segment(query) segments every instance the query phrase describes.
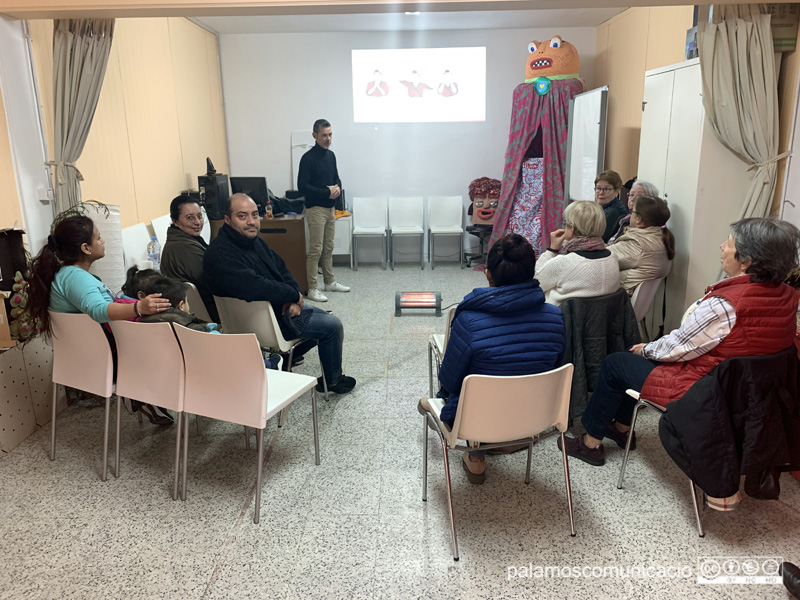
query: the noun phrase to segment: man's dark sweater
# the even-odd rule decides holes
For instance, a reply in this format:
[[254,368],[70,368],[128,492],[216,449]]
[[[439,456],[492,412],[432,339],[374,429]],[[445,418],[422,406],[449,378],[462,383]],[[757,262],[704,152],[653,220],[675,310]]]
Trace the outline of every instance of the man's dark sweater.
[[247,301],[267,301],[271,303],[285,339],[295,339],[300,337],[312,313],[311,308],[304,308],[299,316],[291,318],[287,309],[286,314],[281,315],[283,305],[289,303],[297,303],[301,297],[298,284],[279,255],[269,248],[261,238],[248,239],[225,223],[206,250],[203,263],[204,273],[213,294],[220,297],[232,297]]
[[341,182],[338,172],[334,153],[315,144],[311,149],[302,156],[298,172],[298,189],[305,199],[306,208],[319,206],[331,209],[335,204],[336,200],[330,198],[330,189],[326,186],[337,185],[341,188]]

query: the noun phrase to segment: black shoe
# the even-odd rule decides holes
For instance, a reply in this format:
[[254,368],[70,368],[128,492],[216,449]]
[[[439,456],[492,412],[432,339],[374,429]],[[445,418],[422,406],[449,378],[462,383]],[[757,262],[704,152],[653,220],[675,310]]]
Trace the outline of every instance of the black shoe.
[[796,599],[800,599],[800,567],[788,562],[783,562],[780,567],[780,572],[782,576],[784,585],[787,591]]
[[[567,436],[564,437],[566,444],[566,455],[576,458],[594,466],[603,466],[605,462],[604,449],[601,443],[597,448],[592,449],[586,446],[583,441],[583,435],[573,438]],[[557,441],[558,448],[562,450],[561,436]]]
[[153,405],[141,403],[139,409],[149,420],[153,425],[173,425],[174,420],[168,411],[165,410]]
[[780,480],[779,482],[780,473],[774,469],[768,469],[759,474],[748,474],[745,478],[745,483],[744,488],[747,495],[755,499],[764,500],[774,500],[779,498],[780,494]]
[[623,433],[616,429],[615,425],[612,422],[607,429],[604,437],[611,439],[622,449],[624,449],[626,444],[629,432],[632,436],[630,447],[631,451],[636,449],[636,439],[635,432],[631,431]]
[[[328,392],[331,392],[339,394],[345,394],[353,390],[356,384],[356,380],[354,378],[343,375],[336,384],[328,386]],[[320,377],[315,389],[319,392],[324,392],[325,391],[323,382],[321,377]]]

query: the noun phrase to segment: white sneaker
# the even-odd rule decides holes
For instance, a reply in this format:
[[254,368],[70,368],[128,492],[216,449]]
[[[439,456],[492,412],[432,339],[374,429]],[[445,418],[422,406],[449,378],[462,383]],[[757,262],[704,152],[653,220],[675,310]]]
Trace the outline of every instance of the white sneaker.
[[335,281],[329,284],[324,284],[324,290],[331,292],[349,292],[351,287],[345,286]]
[[324,295],[322,294],[318,288],[310,288],[306,296],[309,300],[317,302],[325,302],[329,299]]

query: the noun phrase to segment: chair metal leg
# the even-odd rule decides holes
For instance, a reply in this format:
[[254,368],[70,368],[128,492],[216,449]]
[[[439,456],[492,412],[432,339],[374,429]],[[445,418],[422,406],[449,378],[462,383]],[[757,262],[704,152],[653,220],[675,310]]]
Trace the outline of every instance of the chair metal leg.
[[382,269],[385,270],[387,269],[387,265],[389,258],[389,248],[388,243],[389,245],[388,230],[382,238]]
[[115,447],[115,470],[114,474],[115,478],[119,478],[120,466],[120,427],[121,409],[123,398],[117,395],[116,418]]
[[428,345],[428,359],[429,381],[429,393],[428,398],[432,398],[434,396],[433,391],[433,358],[432,341],[429,340]]
[[697,525],[699,537],[703,537],[705,535],[700,512],[698,498],[695,483],[690,479],[689,481],[691,489],[693,504]]
[[110,396],[105,398],[105,407],[104,430],[103,453],[103,468],[101,480],[106,482],[107,478],[108,458],[109,424],[110,426]]
[[351,264],[351,268],[356,271],[358,270],[358,263],[357,236],[353,235],[352,238],[352,249]]
[[[196,432],[198,436],[201,434],[200,429],[200,417],[199,415],[195,415]],[[187,435],[188,433],[188,420],[187,422]]]
[[263,441],[264,429],[260,428],[257,433],[258,466],[256,487],[255,506],[254,524],[258,524],[260,519],[261,486],[262,484],[263,454]]
[[449,511],[451,523],[452,539],[452,548],[454,561],[459,561],[455,523],[451,483],[447,447],[447,443],[444,438],[441,438],[445,472],[448,496]]
[[248,427],[244,425],[244,433],[246,450],[249,451],[250,449],[250,441]]
[[530,473],[532,456],[533,442],[532,440],[529,444],[528,449],[526,472],[525,484],[530,484]]
[[55,460],[55,447],[56,433],[57,389],[58,384],[53,381],[52,394],[52,403],[51,426],[51,438],[50,459],[51,461]]
[[390,231],[389,240],[389,258],[390,262],[391,270],[394,270],[395,266],[394,247],[394,237]]
[[424,233],[420,235],[420,262],[421,270],[424,270]]
[[633,438],[633,434],[639,410],[647,405],[643,402],[639,401],[635,406],[632,414],[631,427],[629,431],[624,453],[623,460],[617,486],[618,489],[622,489],[623,485],[624,477],[629,456],[631,442]]
[[177,412],[177,428],[175,449],[174,479],[173,483],[172,498],[174,502],[178,497],[178,491],[180,467],[181,438],[183,431],[183,424],[184,420],[183,416],[183,412]]
[[463,232],[459,235],[460,253],[459,251],[460,268],[463,269],[465,268],[464,244],[464,236]]
[[561,442],[563,461],[565,476],[569,512],[570,524],[570,535],[574,537],[576,534],[575,529],[573,507],[571,486],[568,463],[566,451],[565,436],[564,432],[561,432]]
[[433,233],[429,231],[428,236],[428,248],[429,252],[428,253],[429,262],[431,266],[431,270],[434,270],[435,266],[435,262],[434,241],[435,237]]
[[351,270],[354,270],[353,251],[354,253],[354,237],[351,232],[351,236],[350,257],[350,262]]
[[183,455],[182,481],[181,500],[186,501],[187,485],[188,450],[188,419],[189,413],[185,412],[183,413],[184,423]]
[[[320,465],[319,439],[318,430],[317,407],[316,400],[316,391],[313,387],[311,390],[312,398],[312,419],[314,436],[315,452],[315,464]],[[327,394],[327,387],[326,389],[326,396]]]
[[423,445],[422,443],[423,456],[422,501],[427,502],[427,480],[428,464],[427,466],[428,458],[428,423],[427,425],[428,415],[423,415]]

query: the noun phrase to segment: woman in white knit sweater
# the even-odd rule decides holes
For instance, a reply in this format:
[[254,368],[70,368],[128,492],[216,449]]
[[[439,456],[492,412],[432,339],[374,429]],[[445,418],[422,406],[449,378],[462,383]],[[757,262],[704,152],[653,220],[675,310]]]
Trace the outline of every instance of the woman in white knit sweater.
[[606,220],[603,210],[596,202],[586,201],[578,201],[569,205],[564,212],[564,228],[550,233],[550,245],[545,253],[540,256],[536,265],[535,276],[545,294],[546,301],[557,306],[566,299],[572,297],[593,297],[611,294],[620,288],[619,266],[617,258],[607,249],[601,237],[606,227]]

